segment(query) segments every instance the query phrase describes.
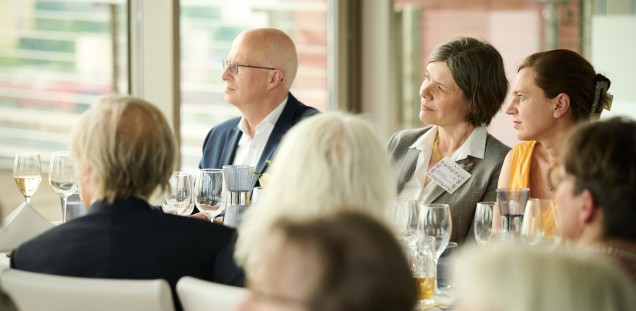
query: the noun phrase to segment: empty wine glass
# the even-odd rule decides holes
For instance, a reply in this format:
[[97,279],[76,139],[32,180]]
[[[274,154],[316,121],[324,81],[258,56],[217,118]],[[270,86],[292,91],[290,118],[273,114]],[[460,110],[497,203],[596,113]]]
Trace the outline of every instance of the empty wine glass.
[[169,190],[163,195],[162,204],[162,209],[165,213],[183,216],[190,216],[194,208],[192,196],[192,189],[193,189],[191,177],[189,173],[180,171],[174,171],[169,180]]
[[64,224],[67,220],[67,198],[75,192],[77,188],[77,184],[74,172],[74,167],[72,158],[70,152],[66,151],[61,151],[57,152],[53,152],[49,168],[49,183],[51,187],[56,193],[56,194],[62,198],[62,221]]
[[552,252],[561,242],[561,237],[559,225],[555,209],[552,200],[532,198],[528,200],[521,227],[521,235],[524,241],[530,245],[544,248]]
[[[449,204],[422,204],[420,211],[420,216],[418,224],[418,228],[420,235],[431,236],[435,238],[435,265],[437,265],[439,258],[447,246],[449,242],[452,230],[452,222]],[[439,293],[437,286],[436,287],[436,293]]]
[[398,236],[410,236],[415,235],[417,228],[418,215],[417,210],[417,201],[413,199],[397,198],[392,201],[386,212],[386,216]]
[[199,211],[212,220],[213,220],[216,215],[224,203],[223,196],[223,169],[200,169],[195,177],[194,194],[195,203]]
[[42,179],[41,174],[41,165],[40,156],[38,153],[26,152],[16,154],[14,163],[13,172],[15,183],[25,198],[27,204],[30,204],[30,199],[34,194],[38,188]]
[[493,232],[493,228],[492,224],[493,220],[493,209],[495,206],[495,202],[477,202],[474,218],[474,222],[473,226],[474,228],[475,238],[479,245],[486,245],[489,241],[497,232]]

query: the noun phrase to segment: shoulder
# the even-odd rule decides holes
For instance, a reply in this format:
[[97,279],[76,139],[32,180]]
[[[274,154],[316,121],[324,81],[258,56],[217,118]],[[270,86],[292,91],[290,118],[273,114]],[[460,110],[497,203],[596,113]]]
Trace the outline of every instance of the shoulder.
[[288,100],[287,105],[285,110],[289,111],[294,114],[294,119],[303,119],[310,116],[317,114],[321,111],[319,111],[313,107],[308,106],[301,102],[290,92],[288,95]]
[[503,159],[508,153],[511,149],[509,146],[503,143],[496,138],[490,134],[487,135],[486,144],[486,152],[489,156],[494,155]]
[[241,117],[237,117],[230,119],[219,124],[213,127],[210,131],[210,133],[217,133],[226,132],[238,126],[239,120],[240,122]]
[[402,149],[405,145],[407,148],[411,145],[420,137],[428,131],[431,127],[422,128],[401,130],[393,134],[389,139],[387,145],[387,149],[390,151],[397,149]]

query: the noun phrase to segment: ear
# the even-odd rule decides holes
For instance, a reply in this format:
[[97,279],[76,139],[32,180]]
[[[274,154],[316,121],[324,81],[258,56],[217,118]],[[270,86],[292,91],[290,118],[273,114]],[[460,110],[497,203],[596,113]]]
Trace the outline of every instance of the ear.
[[588,225],[595,220],[597,213],[601,212],[597,205],[595,200],[592,194],[588,189],[584,189],[581,194],[582,206],[579,213],[579,222],[583,225]]
[[270,71],[270,73],[268,77],[268,89],[272,89],[276,87],[284,82],[284,75],[282,70],[278,69],[275,69]]
[[570,96],[565,93],[559,93],[554,99],[554,103],[555,105],[553,109],[553,115],[555,119],[557,119],[565,115],[566,113],[570,108]]

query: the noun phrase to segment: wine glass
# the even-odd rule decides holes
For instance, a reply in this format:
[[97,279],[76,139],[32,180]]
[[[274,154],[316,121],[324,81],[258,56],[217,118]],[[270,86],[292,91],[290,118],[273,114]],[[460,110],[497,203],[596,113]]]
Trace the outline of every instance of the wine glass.
[[223,169],[200,169],[195,177],[194,194],[195,203],[199,211],[212,220],[213,220],[216,215],[224,203],[223,196]]
[[552,200],[532,198],[528,200],[524,214],[521,229],[521,235],[524,241],[530,245],[544,248],[551,252],[561,243],[561,237],[559,225],[555,209]]
[[69,151],[60,151],[58,152],[53,152],[49,168],[49,183],[51,187],[56,193],[56,194],[62,198],[62,221],[64,224],[67,220],[67,199],[77,190],[77,184],[74,172],[73,160]]
[[25,198],[27,204],[30,204],[30,199],[34,194],[38,188],[42,179],[41,174],[41,165],[40,156],[38,153],[26,152],[16,154],[14,163],[13,172],[15,183]]
[[392,201],[386,212],[386,215],[391,225],[399,237],[400,236],[411,236],[415,234],[417,229],[418,214],[417,211],[417,202],[415,199],[397,198]]
[[[435,265],[437,266],[439,258],[448,245],[452,230],[452,222],[449,204],[422,204],[420,211],[420,216],[418,224],[418,228],[420,235],[431,236],[435,238]],[[440,293],[440,292],[436,284],[436,293]]]
[[183,216],[190,216],[194,208],[193,199],[193,189],[191,176],[189,173],[181,171],[174,171],[169,180],[169,190],[163,195],[162,204],[162,209],[165,213]]
[[489,202],[481,202],[477,203],[474,218],[474,230],[475,238],[479,245],[486,245],[489,241],[497,232],[493,230],[492,226],[493,218],[493,209],[495,206],[495,202],[491,201]]

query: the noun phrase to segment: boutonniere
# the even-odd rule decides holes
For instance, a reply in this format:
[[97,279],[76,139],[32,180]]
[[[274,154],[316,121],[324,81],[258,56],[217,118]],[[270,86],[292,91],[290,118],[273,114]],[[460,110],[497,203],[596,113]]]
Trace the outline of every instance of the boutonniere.
[[[258,179],[261,186],[264,187],[263,183],[267,183],[268,178],[269,180],[270,174],[268,173],[263,173],[256,171],[253,172],[253,173],[256,178]],[[270,160],[266,160],[265,163],[266,163],[266,167],[272,164],[272,161]]]

